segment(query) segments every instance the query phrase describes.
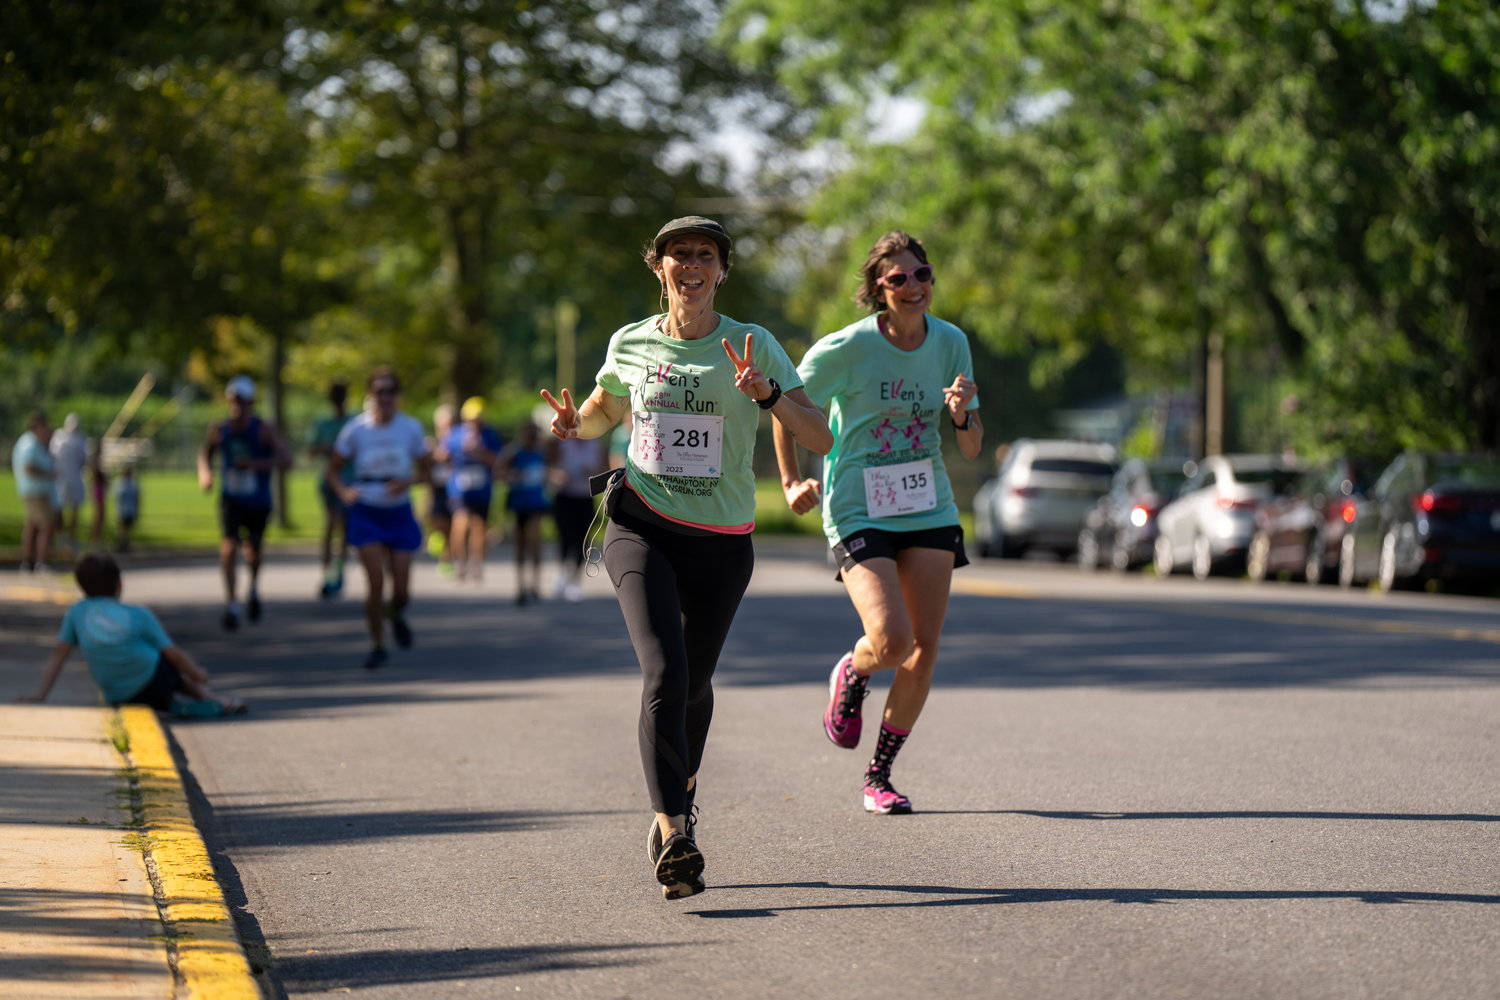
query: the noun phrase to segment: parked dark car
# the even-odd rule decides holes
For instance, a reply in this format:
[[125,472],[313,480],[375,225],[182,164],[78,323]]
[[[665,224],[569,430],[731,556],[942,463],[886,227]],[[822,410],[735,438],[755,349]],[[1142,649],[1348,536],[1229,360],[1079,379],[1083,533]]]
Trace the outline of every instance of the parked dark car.
[[1087,571],[1106,564],[1119,572],[1152,560],[1157,535],[1156,516],[1159,510],[1173,498],[1186,477],[1180,461],[1131,459],[1116,473],[1110,490],[1087,515],[1078,539],[1078,559],[1080,567]]
[[1341,456],[1319,464],[1307,471],[1283,493],[1272,496],[1256,511],[1257,534],[1252,538],[1247,560],[1247,573],[1253,581],[1287,572],[1311,584],[1337,581],[1342,539],[1371,483],[1387,462],[1367,456]]
[[1376,578],[1382,590],[1421,586],[1428,580],[1493,582],[1500,579],[1500,460],[1488,455],[1408,451],[1397,457],[1374,484],[1366,502],[1358,504],[1354,520],[1343,537],[1339,581],[1344,587]]

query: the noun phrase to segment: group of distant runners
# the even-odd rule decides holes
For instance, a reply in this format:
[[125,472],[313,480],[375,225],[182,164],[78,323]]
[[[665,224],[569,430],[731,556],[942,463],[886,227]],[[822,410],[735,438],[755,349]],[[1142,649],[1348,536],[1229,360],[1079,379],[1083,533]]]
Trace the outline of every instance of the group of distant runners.
[[[647,854],[666,899],[703,892],[705,859],[696,842],[696,791],[714,707],[712,679],[720,653],[752,574],[755,483],[751,460],[762,410],[772,414],[774,444],[787,504],[799,515],[821,507],[824,531],[864,630],[833,666],[821,725],[830,742],[850,750],[860,745],[868,681],[875,673],[895,670],[862,788],[863,809],[876,814],[910,813],[913,804],[892,785],[891,768],[921,713],[931,686],[954,568],[967,564],[958,514],[941,449],[942,423],[950,423],[963,457],[975,460],[984,443],[968,342],[961,329],[930,314],[935,271],[921,242],[898,230],[876,240],[862,268],[855,299],[870,315],[818,341],[795,366],[770,331],[714,312],[714,299],[732,267],[733,241],[719,222],[692,215],[668,222],[643,251],[666,300],[665,312],[625,326],[612,336],[593,391],[579,406],[568,388],[541,394],[554,413],[549,430],[560,442],[551,461],[527,423],[510,447],[483,420],[483,400],[470,399],[455,414],[439,409],[433,437],[400,408],[401,380],[385,365],[369,373],[367,407],[349,418],[341,389],[330,395],[336,415],[314,429],[312,448],[328,460],[321,486],[331,519],[323,544],[324,596],[342,586],[342,547],[332,543],[341,526],[370,581],[365,611],[373,646],[365,666],[384,664],[386,622],[401,647],[413,642],[405,616],[412,558],[424,540],[408,495],[411,485],[431,482],[438,552],[460,577],[481,572],[494,471],[510,482],[518,555],[534,567],[529,581],[518,568],[518,600],[533,600],[538,588],[540,526],[550,479],[571,582],[575,585],[594,518],[605,517],[602,551],[644,678],[637,738],[654,818],[648,831]],[[237,377],[228,387],[230,419],[212,428],[198,464],[204,490],[213,486],[215,456],[220,457],[226,628],[236,628],[242,611],[235,595],[235,559],[242,544],[251,577],[244,614],[257,619],[261,535],[271,506],[270,474],[292,460],[275,431],[254,415],[254,384]],[[820,479],[803,478],[797,447],[825,457]],[[118,578],[103,575],[88,593],[118,593]],[[206,689],[206,681],[181,663],[182,683]],[[597,440],[613,432],[608,473]]]

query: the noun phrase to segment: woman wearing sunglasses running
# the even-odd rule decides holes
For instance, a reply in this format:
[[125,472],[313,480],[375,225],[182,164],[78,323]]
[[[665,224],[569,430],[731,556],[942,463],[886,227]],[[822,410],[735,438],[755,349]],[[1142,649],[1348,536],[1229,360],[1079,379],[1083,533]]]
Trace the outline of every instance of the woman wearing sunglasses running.
[[940,419],[952,421],[961,453],[971,461],[981,453],[982,436],[968,338],[957,326],[929,315],[934,274],[921,242],[898,230],[880,237],[868,255],[855,301],[873,314],[814,343],[798,369],[811,400],[829,408],[835,443],[825,464],[824,483],[802,478],[793,438],[777,426],[773,435],[785,492],[791,510],[800,515],[818,506],[821,486],[825,532],[841,568],[839,573],[862,620],[864,633],[833,669],[823,729],[840,748],[856,749],[862,730],[862,703],[871,674],[895,669],[874,754],[864,776],[864,809],[878,814],[911,813],[911,801],[891,787],[890,768],[922,710],[929,691],[954,568],[967,565],[959,517],[941,455]]
[[800,387],[798,372],[775,339],[765,329],[714,313],[714,296],[729,270],[732,242],[722,226],[706,218],[688,217],[668,222],[645,249],[645,259],[662,286],[667,312],[624,327],[613,336],[593,394],[578,408],[565,388],[560,401],[543,391],[555,414],[550,430],[559,438],[597,438],[609,432],[628,411],[634,415],[626,464],[604,497],[609,518],[603,552],[645,678],[638,737],[648,791],[656,814],[648,834],[648,855],[666,899],[702,892],[704,859],[695,842],[693,799],[713,709],[712,675],[722,646],[753,570],[754,484],[751,460],[761,410],[770,410],[789,438],[822,455],[833,443],[827,423]]

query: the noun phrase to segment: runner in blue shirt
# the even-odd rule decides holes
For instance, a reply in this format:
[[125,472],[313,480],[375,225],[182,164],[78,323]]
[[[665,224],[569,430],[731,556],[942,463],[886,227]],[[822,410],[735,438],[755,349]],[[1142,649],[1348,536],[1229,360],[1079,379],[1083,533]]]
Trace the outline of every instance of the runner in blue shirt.
[[239,625],[240,606],[236,598],[236,559],[243,541],[245,561],[250,574],[247,607],[249,620],[258,621],[262,609],[257,588],[263,536],[272,507],[271,470],[289,468],[293,460],[276,429],[255,415],[255,382],[243,375],[232,378],[224,390],[231,418],[212,425],[198,457],[199,485],[206,494],[214,487],[214,456],[222,454],[220,515],[222,531],[220,561],[227,603],[220,622],[226,631],[234,631]]
[[[551,505],[546,489],[549,462],[547,454],[541,449],[538,427],[528,419],[518,429],[518,439],[502,451],[497,466],[509,485],[505,506],[515,514],[515,539],[517,586],[517,605],[540,600],[541,529],[544,517]],[[529,559],[532,567],[532,580],[528,586],[525,579],[525,565]]]
[[922,710],[931,685],[954,567],[967,565],[957,509],[941,455],[940,422],[952,422],[962,455],[971,460],[980,454],[983,435],[967,337],[959,328],[929,314],[934,276],[921,242],[898,230],[881,237],[868,255],[856,301],[874,314],[813,344],[798,367],[808,395],[816,405],[829,407],[835,443],[825,462],[823,483],[802,478],[792,436],[776,424],[774,438],[787,502],[798,515],[817,507],[821,489],[825,532],[840,566],[839,574],[863,622],[864,634],[833,669],[824,724],[826,736],[841,748],[856,748],[861,734],[861,708],[869,676],[881,670],[896,669],[873,758],[864,775],[864,809],[881,814],[912,812],[911,802],[890,785],[891,765]]
[[443,445],[451,467],[446,487],[447,502],[452,516],[451,545],[453,566],[460,581],[467,576],[477,583],[482,580],[488,522],[492,501],[494,466],[503,446],[501,435],[483,422],[485,402],[481,397],[472,397],[465,401],[460,411],[461,423],[450,431]]

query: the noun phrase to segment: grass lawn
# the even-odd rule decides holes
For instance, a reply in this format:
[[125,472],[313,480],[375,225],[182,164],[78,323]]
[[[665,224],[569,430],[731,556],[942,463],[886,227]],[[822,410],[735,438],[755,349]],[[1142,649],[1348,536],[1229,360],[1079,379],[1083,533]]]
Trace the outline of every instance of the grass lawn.
[[[219,539],[217,494],[205,495],[199,490],[194,471],[148,471],[140,473],[141,517],[135,527],[133,542],[149,548],[213,548]],[[276,526],[274,518],[267,532],[268,544],[307,543],[320,537],[323,513],[314,470],[293,470],[288,479],[288,506],[292,524],[287,530]],[[787,509],[778,480],[764,479],[757,484],[757,533],[821,535],[821,519],[816,512],[798,518]],[[11,471],[0,472],[0,547],[18,547],[23,514]],[[92,505],[86,505],[80,513],[81,533],[87,538],[92,525]],[[111,499],[105,539],[112,547],[115,535],[114,508]],[[417,496],[417,510],[426,509],[426,496]],[[499,516],[501,500],[497,497],[495,512]]]

